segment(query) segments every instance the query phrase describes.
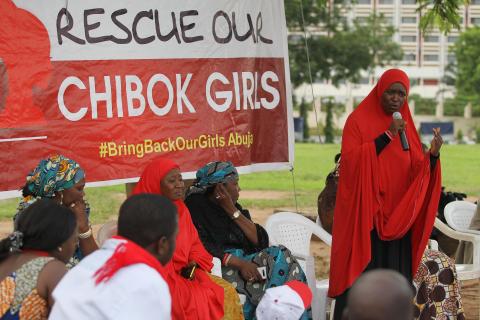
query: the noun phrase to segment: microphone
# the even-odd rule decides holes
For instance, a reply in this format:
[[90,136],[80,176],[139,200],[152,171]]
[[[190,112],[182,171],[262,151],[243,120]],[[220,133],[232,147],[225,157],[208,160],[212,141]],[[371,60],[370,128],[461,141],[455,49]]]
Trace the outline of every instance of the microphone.
[[[409,149],[409,146],[407,138],[404,130],[403,130],[399,132],[401,142],[403,150],[406,151],[410,150]],[[393,119],[397,120],[402,119],[402,116],[400,112],[394,112],[393,115]]]

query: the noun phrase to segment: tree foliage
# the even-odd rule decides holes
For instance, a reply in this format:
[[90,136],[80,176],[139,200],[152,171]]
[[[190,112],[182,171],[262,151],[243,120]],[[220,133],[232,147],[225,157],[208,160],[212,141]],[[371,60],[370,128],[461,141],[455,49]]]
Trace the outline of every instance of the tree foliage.
[[307,103],[304,98],[302,98],[299,108],[300,117],[302,117],[304,122],[303,131],[303,140],[306,141],[309,139],[310,135],[308,123],[308,111],[311,107],[311,104]]
[[478,105],[480,101],[480,27],[474,27],[467,30],[461,34],[458,40],[455,44],[454,51],[456,59],[455,68],[455,85],[458,95],[471,102]]
[[420,27],[423,33],[427,33],[435,27],[438,27],[443,33],[448,34],[453,28],[460,30],[461,17],[459,13],[460,7],[469,3],[469,0],[417,0],[418,7],[417,11],[421,12]]
[[[286,3],[287,24],[294,35],[290,37],[289,45],[291,76],[292,82],[295,87],[305,82],[310,82],[309,71],[312,75],[312,81],[325,80],[330,80],[336,85],[345,80],[354,82],[359,79],[361,71],[371,70],[377,66],[381,66],[402,58],[403,54],[400,45],[394,42],[392,38],[395,31],[393,27],[388,26],[383,16],[372,15],[362,22],[356,21],[352,24],[348,24],[344,17],[339,12],[347,7],[341,3],[330,8],[322,1],[307,1],[293,0]],[[307,54],[302,21],[304,18],[307,31],[309,56]],[[303,19],[302,14],[301,8],[303,8]]]
[[324,131],[325,137],[325,143],[333,143],[334,141],[334,136],[333,115],[333,109],[334,105],[333,101],[330,97],[326,102],[325,104],[326,108],[326,119]]

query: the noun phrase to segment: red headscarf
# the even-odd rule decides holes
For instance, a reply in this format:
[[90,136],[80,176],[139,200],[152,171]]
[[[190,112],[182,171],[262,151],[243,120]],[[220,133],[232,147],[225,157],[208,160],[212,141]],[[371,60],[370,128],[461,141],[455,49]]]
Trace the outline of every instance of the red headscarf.
[[[212,257],[206,250],[200,240],[196,229],[191,219],[190,213],[182,200],[173,200],[178,210],[179,219],[178,223],[179,231],[176,240],[176,247],[171,261],[166,266],[168,274],[167,280],[172,294],[172,307],[173,319],[221,319],[224,313],[223,309],[224,295],[223,288],[215,284],[204,271],[208,272],[213,268]],[[138,183],[134,189],[132,194],[147,193],[162,194],[160,183],[171,170],[180,168],[177,164],[171,160],[163,158],[158,158],[148,165],[143,172]],[[195,273],[195,279],[191,281],[179,276],[181,269],[188,265],[191,261],[195,261],[199,267]]]
[[342,154],[334,218],[331,257],[329,295],[333,297],[340,295],[345,289],[349,288],[371,260],[371,249],[370,232],[374,227],[382,240],[390,240],[402,238],[408,231],[412,229],[412,275],[416,272],[430,234],[437,211],[441,184],[440,162],[438,161],[433,171],[430,170],[430,155],[423,153],[422,146],[409,110],[407,99],[399,111],[406,122],[406,133],[411,149],[407,152],[402,150],[401,143],[398,134],[377,156],[374,140],[388,128],[393,118],[384,112],[381,103],[382,93],[395,83],[401,83],[409,91],[409,81],[407,75],[399,69],[390,69],[383,74],[378,83],[347,120],[344,128],[342,142]]

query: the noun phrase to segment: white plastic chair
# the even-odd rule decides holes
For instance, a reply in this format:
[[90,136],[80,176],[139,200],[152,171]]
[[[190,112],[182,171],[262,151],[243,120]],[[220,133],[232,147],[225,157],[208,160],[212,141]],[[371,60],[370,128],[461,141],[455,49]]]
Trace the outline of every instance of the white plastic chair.
[[473,264],[456,264],[457,275],[459,280],[468,280],[480,278],[480,235],[474,233],[454,230],[447,225],[443,223],[440,219],[436,218],[435,221],[434,226],[442,233],[453,239],[465,241],[472,242],[473,246]]
[[480,231],[474,230],[470,230],[469,227],[476,210],[476,204],[466,201],[454,201],[449,203],[445,206],[444,211],[445,218],[449,226],[455,230],[463,232],[471,233],[480,235]]
[[269,236],[271,245],[283,245],[289,249],[296,258],[306,275],[308,284],[311,289],[313,294],[312,309],[313,318],[317,320],[325,320],[327,307],[329,300],[327,296],[328,288],[328,279],[316,280],[315,273],[314,259],[310,252],[310,243],[312,234],[314,234],[331,247],[332,236],[319,225],[297,213],[287,212],[278,212],[269,217],[266,223],[266,230]]

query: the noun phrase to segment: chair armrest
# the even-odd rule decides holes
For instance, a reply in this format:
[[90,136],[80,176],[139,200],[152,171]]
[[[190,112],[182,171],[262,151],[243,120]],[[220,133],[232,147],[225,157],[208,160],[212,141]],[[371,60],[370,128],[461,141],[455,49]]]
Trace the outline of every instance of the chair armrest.
[[467,241],[475,243],[480,241],[480,234],[475,234],[471,233],[461,232],[454,230],[445,224],[440,220],[436,217],[434,225],[439,231],[448,236],[455,239],[460,240]]
[[478,235],[480,236],[480,232],[479,230],[475,230],[470,229],[466,230],[461,231],[467,233],[471,234]]
[[312,233],[315,235],[328,245],[331,246],[332,244],[332,235],[330,234],[324,229],[317,224],[316,223],[313,227],[312,225]]

